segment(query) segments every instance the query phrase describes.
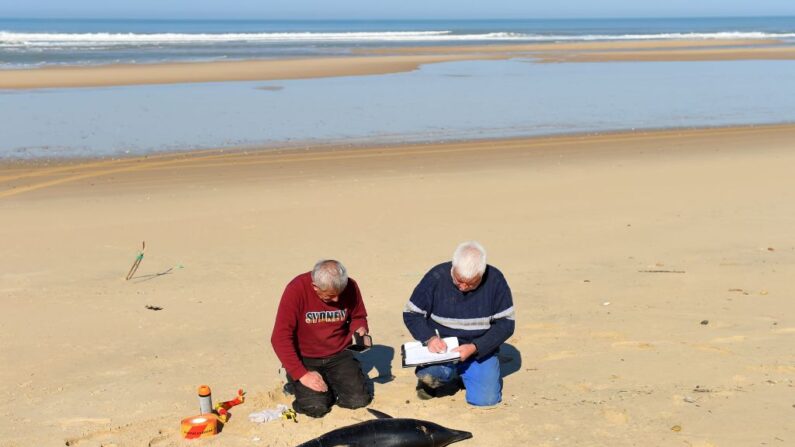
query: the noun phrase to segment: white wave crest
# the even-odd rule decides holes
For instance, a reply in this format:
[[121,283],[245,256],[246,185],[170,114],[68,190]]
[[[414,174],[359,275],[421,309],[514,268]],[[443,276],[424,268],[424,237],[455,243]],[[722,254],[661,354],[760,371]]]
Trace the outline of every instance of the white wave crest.
[[795,33],[776,33],[754,32],[716,32],[714,33],[676,33],[642,34],[604,35],[564,36],[538,36],[540,40],[555,40],[559,41],[568,40],[586,41],[603,40],[708,40],[712,39],[719,40],[750,39],[776,39],[795,38]]
[[366,32],[328,33],[299,32],[288,33],[236,33],[214,34],[199,33],[193,34],[169,33],[138,34],[134,33],[21,33],[0,31],[0,45],[24,45],[28,46],[45,45],[51,46],[64,45],[137,45],[216,43],[231,42],[321,42],[336,41],[347,42],[370,41],[401,41],[426,40],[449,34],[449,31]]
[[231,43],[288,43],[311,42],[315,43],[334,42],[416,42],[513,41],[536,42],[561,41],[634,40],[717,39],[774,39],[795,38],[795,33],[735,32],[693,33],[621,34],[565,35],[551,35],[498,32],[479,34],[455,34],[450,31],[353,32],[322,33],[314,32],[265,33],[184,34],[180,33],[157,33],[149,34],[127,33],[24,33],[0,31],[0,48],[71,47],[96,47],[198,44]]

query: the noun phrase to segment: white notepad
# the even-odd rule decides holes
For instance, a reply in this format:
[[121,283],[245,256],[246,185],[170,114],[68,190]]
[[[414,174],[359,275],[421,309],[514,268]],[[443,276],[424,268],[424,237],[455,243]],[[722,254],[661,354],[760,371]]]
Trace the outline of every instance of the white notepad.
[[401,350],[403,367],[423,366],[432,364],[436,364],[457,361],[460,357],[459,352],[450,352],[459,346],[458,337],[447,337],[443,339],[447,345],[447,352],[443,353],[434,353],[429,351],[428,348],[418,341],[407,342],[402,345]]

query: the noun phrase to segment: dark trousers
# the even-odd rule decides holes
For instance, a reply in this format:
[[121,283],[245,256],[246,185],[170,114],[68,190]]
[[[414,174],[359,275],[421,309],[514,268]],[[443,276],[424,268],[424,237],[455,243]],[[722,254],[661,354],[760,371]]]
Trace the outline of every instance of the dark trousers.
[[302,358],[303,365],[310,371],[315,371],[319,372],[328,386],[328,391],[324,393],[313,391],[288,375],[294,387],[295,397],[292,408],[297,412],[313,417],[321,417],[330,411],[332,405],[336,402],[340,407],[352,409],[359,408],[366,406],[373,400],[368,390],[366,378],[362,372],[360,364],[351,351],[346,349],[332,357],[319,359],[309,358]]

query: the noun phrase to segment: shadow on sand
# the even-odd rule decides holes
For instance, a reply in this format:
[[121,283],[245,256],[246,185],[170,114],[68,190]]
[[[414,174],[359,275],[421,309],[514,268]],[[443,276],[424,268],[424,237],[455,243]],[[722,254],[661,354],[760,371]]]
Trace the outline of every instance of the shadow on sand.
[[152,274],[141,275],[132,277],[133,283],[139,283],[151,280],[162,276],[169,275],[173,273],[173,266],[165,271]]
[[355,354],[360,362],[363,373],[368,376],[371,370],[375,369],[379,374],[371,380],[374,382],[382,384],[390,382],[395,379],[391,371],[391,364],[395,353],[395,349],[389,346],[381,345],[373,345],[370,349],[364,352]]
[[521,357],[521,353],[512,345],[506,343],[501,346],[498,354],[498,358],[500,362],[501,377],[505,377],[518,371],[521,367],[522,362]]

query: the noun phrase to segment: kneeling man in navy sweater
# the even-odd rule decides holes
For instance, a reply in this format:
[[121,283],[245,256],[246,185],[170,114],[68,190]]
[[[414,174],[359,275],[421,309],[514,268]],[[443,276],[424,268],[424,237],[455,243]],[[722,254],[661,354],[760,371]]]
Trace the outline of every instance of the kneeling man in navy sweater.
[[461,243],[455,250],[452,261],[436,265],[424,276],[413,292],[403,314],[404,322],[414,338],[425,343],[431,352],[445,352],[447,347],[443,337],[458,337],[459,347],[452,349],[460,353],[460,361],[419,367],[416,371],[418,396],[423,399],[453,394],[462,386],[466,389],[466,399],[469,404],[477,406],[493,406],[501,401],[502,382],[497,354],[501,345],[513,334],[515,327],[515,315],[511,291],[502,273],[496,268],[486,263],[486,250],[476,241]]

